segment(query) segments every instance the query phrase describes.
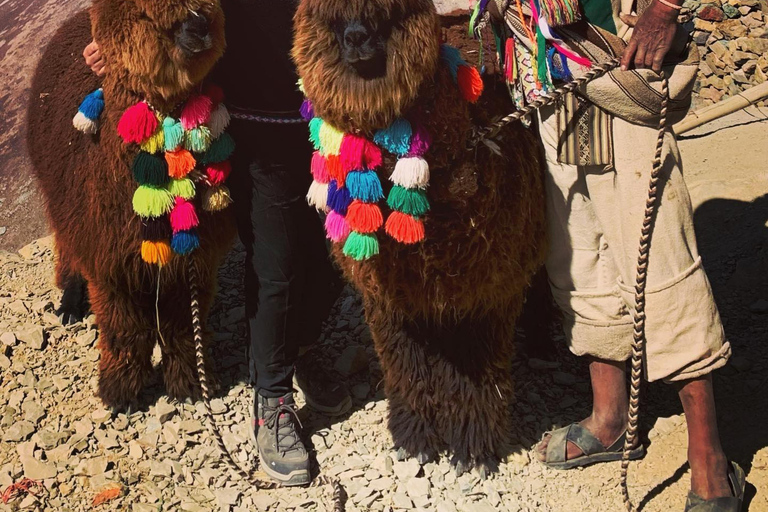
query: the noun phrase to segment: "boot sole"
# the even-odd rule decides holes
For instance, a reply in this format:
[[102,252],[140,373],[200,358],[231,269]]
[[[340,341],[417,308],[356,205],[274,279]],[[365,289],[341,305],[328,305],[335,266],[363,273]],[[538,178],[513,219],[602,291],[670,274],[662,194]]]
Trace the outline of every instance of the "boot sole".
[[331,417],[335,417],[345,415],[352,407],[352,402],[351,397],[348,396],[334,407],[328,407],[313,401],[305,394],[302,391],[302,394],[308,407],[317,412]]

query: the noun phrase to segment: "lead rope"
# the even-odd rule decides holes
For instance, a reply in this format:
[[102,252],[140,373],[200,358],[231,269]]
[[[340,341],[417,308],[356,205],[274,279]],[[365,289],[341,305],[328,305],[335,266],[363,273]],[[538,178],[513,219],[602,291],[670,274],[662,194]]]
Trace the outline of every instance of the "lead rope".
[[[242,478],[258,489],[277,489],[278,484],[270,480],[264,472],[258,470],[259,464],[257,453],[253,467],[250,472],[239,465],[225,445],[221,434],[213,415],[210,403],[210,395],[205,367],[205,356],[203,344],[202,327],[198,294],[198,270],[190,257],[188,267],[192,322],[196,354],[197,373],[201,389],[208,430],[215,440],[219,449],[224,454],[224,460],[230,468]],[[343,489],[338,480],[326,476],[320,475],[312,483],[309,487],[317,487],[325,485],[332,487],[332,496],[333,512],[344,512]]]
[[[635,307],[633,317],[633,334],[630,381],[630,394],[627,433],[622,455],[620,482],[624,504],[628,512],[636,512],[629,494],[627,481],[630,454],[637,444],[638,438],[637,434],[639,418],[640,394],[646,341],[645,334],[645,294],[650,244],[658,201],[658,190],[663,162],[662,157],[664,138],[667,128],[667,113],[669,98],[668,78],[662,70],[659,74],[661,81],[661,92],[662,96],[657,141],[639,244],[635,291]],[[540,96],[523,108],[482,129],[476,129],[467,149],[473,148],[487,138],[496,136],[504,126],[531,114],[543,107],[559,100],[564,94],[575,91],[579,87],[604,75],[619,66],[620,60],[616,58],[603,64],[592,67],[590,71],[578,78],[557,88],[551,92]]]

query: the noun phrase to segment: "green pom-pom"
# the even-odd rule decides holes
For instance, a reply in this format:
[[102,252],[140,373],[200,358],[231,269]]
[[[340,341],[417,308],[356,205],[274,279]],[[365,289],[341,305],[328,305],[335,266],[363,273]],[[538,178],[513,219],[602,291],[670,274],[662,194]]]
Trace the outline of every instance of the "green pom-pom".
[[356,232],[352,232],[347,239],[343,248],[343,253],[347,256],[359,261],[365,260],[379,254],[379,245],[378,240],[375,234],[365,234]]
[[181,145],[184,140],[184,130],[182,124],[178,121],[170,117],[166,117],[163,122],[164,142],[166,152],[167,151],[175,151]]
[[175,197],[180,197],[187,200],[192,200],[195,196],[195,185],[189,178],[185,178],[183,179],[173,179],[168,186],[168,191]]
[[174,197],[167,189],[163,188],[154,187],[147,185],[143,185],[138,187],[133,197],[133,209],[140,217],[149,218],[159,217],[170,212],[174,203]]
[[388,197],[387,202],[390,208],[394,210],[399,211],[418,218],[423,216],[429,211],[430,207],[425,191],[421,189],[409,189],[399,186],[394,186],[391,190]]
[[316,150],[321,150],[320,135],[320,130],[323,124],[323,120],[317,117],[312,119],[309,123],[309,133],[310,131],[309,139],[313,145]]
[[193,152],[202,153],[208,150],[211,144],[211,134],[210,129],[205,126],[199,126],[186,132],[184,143],[186,149]]
[[227,133],[224,133],[211,143],[210,147],[200,160],[200,164],[203,166],[222,162],[229,159],[235,148],[235,143],[233,138]]
[[150,154],[144,151],[140,151],[136,156],[132,165],[132,169],[135,180],[141,185],[150,185],[158,187],[165,185],[169,180],[167,164],[164,158]]

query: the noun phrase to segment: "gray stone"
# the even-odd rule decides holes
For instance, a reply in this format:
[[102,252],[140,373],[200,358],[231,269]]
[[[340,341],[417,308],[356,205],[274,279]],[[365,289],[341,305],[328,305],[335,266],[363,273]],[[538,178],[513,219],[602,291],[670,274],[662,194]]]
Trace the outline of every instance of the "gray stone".
[[363,346],[357,345],[353,345],[345,348],[333,367],[340,373],[345,376],[350,376],[368,368],[368,357]]
[[415,477],[420,471],[421,467],[415,457],[403,462],[396,462],[392,468],[397,478],[403,482]]
[[154,505],[141,503],[134,503],[131,507],[131,512],[159,512],[160,508]]
[[3,345],[12,347],[16,345],[17,340],[15,335],[10,332],[6,332],[1,335],[0,336],[0,341]]
[[39,461],[29,456],[21,456],[20,460],[24,469],[24,473],[25,477],[35,480],[43,480],[57,477],[57,472],[56,467],[52,464]]
[[7,429],[3,436],[3,441],[16,442],[24,441],[30,437],[35,430],[35,428],[33,424],[27,421],[17,421]]
[[223,414],[227,412],[228,408],[222,399],[215,399],[211,400],[210,404],[213,414]]
[[83,461],[81,464],[81,474],[84,474],[88,476],[93,476],[100,475],[106,472],[109,462],[107,458],[103,456],[101,457],[97,457]]
[[392,496],[392,504],[394,508],[399,509],[410,509],[414,506],[411,500],[406,494],[402,493],[394,493]]
[[104,409],[98,409],[91,413],[91,418],[94,422],[98,424],[102,424],[110,420],[112,416],[112,412]]
[[216,498],[220,505],[236,505],[240,498],[241,492],[236,489],[232,488],[226,488],[222,489],[218,489],[214,491]]
[[22,410],[25,416],[25,420],[33,424],[37,424],[46,414],[45,410],[39,401],[29,398],[22,404]]
[[552,376],[553,380],[556,384],[569,386],[574,384],[577,380],[575,376],[571,374],[563,372],[554,372]]
[[413,499],[424,496],[429,496],[431,486],[429,480],[426,478],[411,478],[406,485],[407,492],[409,496]]
[[436,508],[436,512],[457,512],[457,510],[454,504],[448,501],[441,501],[437,503]]
[[0,354],[0,370],[8,370],[12,365],[12,363],[10,359],[3,354]]
[[155,413],[158,420],[162,423],[164,423],[170,419],[177,412],[176,407],[170,404],[163,400],[162,400],[157,403],[155,409]]
[[257,493],[252,499],[253,503],[257,510],[261,511],[266,510],[274,505],[277,501],[277,499],[264,493]]
[[17,333],[17,338],[22,342],[34,349],[41,350],[45,348],[46,340],[45,332],[41,326],[34,326],[24,331]]
[[93,345],[97,338],[97,331],[93,330],[88,330],[78,336],[75,341],[78,346],[83,347],[89,347]]
[[16,300],[7,305],[11,312],[22,317],[27,315],[29,312],[29,310],[23,301],[19,300]]

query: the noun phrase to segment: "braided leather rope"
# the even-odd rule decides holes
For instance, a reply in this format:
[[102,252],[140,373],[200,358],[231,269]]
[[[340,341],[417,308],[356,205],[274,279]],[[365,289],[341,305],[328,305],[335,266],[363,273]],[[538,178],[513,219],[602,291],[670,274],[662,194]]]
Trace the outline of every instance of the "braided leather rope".
[[267,124],[305,124],[308,122],[302,118],[285,118],[265,116],[238,112],[230,112],[230,116],[235,119]]
[[[645,292],[647,280],[648,260],[652,233],[658,202],[658,191],[663,163],[662,156],[664,137],[667,130],[667,114],[669,98],[669,88],[667,76],[663,71],[659,75],[661,79],[662,95],[657,141],[639,244],[635,291],[635,306],[633,316],[633,335],[630,380],[630,397],[627,433],[622,455],[620,482],[624,504],[628,512],[636,512],[629,495],[627,478],[631,451],[637,446],[641,384],[646,341],[645,334]],[[541,96],[523,108],[482,129],[476,130],[470,142],[469,149],[473,148],[487,138],[496,136],[504,126],[533,113],[543,107],[557,101],[566,93],[575,91],[579,87],[605,74],[619,65],[619,59],[613,59],[605,63],[593,67],[585,75],[559,87],[550,93]]]
[[[257,455],[254,466],[249,472],[237,463],[225,445],[221,434],[213,415],[210,404],[210,392],[205,367],[205,354],[203,344],[201,317],[198,296],[198,270],[192,259],[189,257],[188,276],[190,292],[193,333],[195,344],[197,372],[202,394],[208,430],[215,440],[228,466],[242,478],[258,489],[274,489],[280,486],[275,482],[270,480],[264,472],[258,470],[258,457]],[[310,487],[317,487],[325,485],[332,487],[332,494],[333,512],[344,512],[343,489],[338,480],[321,475],[314,479]]]
[[658,203],[659,186],[663,164],[662,154],[665,135],[667,131],[667,111],[669,99],[669,91],[668,80],[663,70],[660,74],[662,89],[662,98],[657,141],[650,180],[638,251],[635,291],[635,309],[633,315],[634,332],[632,346],[628,424],[621,464],[621,487],[625,506],[628,512],[636,511],[630,499],[627,479],[630,453],[638,443],[638,427],[641,385],[643,373],[643,363],[646,345],[645,326],[646,315],[645,310],[646,299],[645,294],[647,279],[649,251]]

